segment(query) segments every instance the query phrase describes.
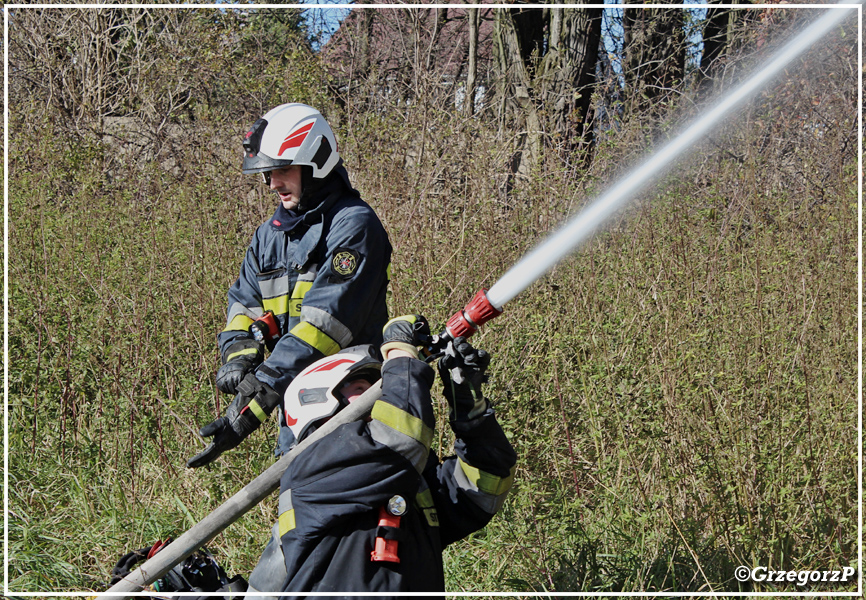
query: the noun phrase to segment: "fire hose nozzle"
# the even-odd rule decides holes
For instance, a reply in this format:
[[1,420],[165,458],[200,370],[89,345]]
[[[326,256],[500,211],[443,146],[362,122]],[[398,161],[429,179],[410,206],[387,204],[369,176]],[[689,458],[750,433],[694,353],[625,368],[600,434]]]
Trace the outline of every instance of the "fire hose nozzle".
[[446,323],[446,333],[453,339],[460,337],[469,337],[476,332],[480,326],[502,313],[501,309],[496,308],[489,300],[486,293],[486,289],[482,288],[463,309],[456,312]]
[[492,304],[487,296],[487,289],[482,288],[463,309],[459,310],[450,317],[443,332],[430,338],[430,342],[424,350],[425,355],[429,358],[444,350],[449,342],[459,337],[468,338],[476,332],[479,327],[502,313],[501,309]]

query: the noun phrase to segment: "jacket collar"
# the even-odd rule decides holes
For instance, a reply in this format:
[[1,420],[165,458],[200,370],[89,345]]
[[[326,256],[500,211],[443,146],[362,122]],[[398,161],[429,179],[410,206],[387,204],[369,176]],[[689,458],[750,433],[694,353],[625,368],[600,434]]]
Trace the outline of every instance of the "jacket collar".
[[327,179],[320,191],[323,199],[316,207],[298,216],[294,227],[301,225],[306,229],[295,250],[291,267],[300,272],[305,272],[310,268],[311,260],[320,242],[325,229],[326,216],[338,201],[347,197],[360,197],[359,193],[350,184],[347,173],[341,162],[335,169],[334,173]]
[[292,210],[285,209],[281,202],[279,203],[270,223],[271,227],[276,230],[289,232],[302,222],[303,216]]
[[320,222],[324,216],[339,199],[349,195],[359,197],[359,192],[353,188],[349,180],[348,174],[341,160],[340,161],[318,191],[318,193],[322,200],[317,206],[303,213],[303,219],[305,223],[310,224]]

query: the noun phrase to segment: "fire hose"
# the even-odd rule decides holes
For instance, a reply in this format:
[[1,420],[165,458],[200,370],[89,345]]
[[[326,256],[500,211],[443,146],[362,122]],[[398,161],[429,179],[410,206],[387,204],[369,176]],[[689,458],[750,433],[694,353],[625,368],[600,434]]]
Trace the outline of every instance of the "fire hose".
[[[305,449],[343,424],[362,419],[368,414],[381,395],[381,381],[379,381],[280,459],[219,507],[148,560],[137,569],[112,586],[107,592],[122,594],[111,598],[128,598],[126,594],[140,591],[146,586],[155,581],[217,535],[279,487],[280,479],[286,469]],[[427,351],[433,351],[444,348],[448,342],[459,337],[469,337],[482,325],[502,312],[487,299],[486,290],[481,289],[465,308],[457,312],[447,321],[445,330],[440,334],[433,336]]]
[[[752,95],[843,19],[853,7],[847,4],[833,7],[801,33],[795,36],[767,63],[666,145],[651,155],[645,163],[617,183],[561,229],[520,260],[488,290],[480,290],[464,309],[456,312],[447,322],[445,331],[433,337],[432,346],[442,348],[456,337],[469,337],[483,324],[500,314],[504,305],[542,276],[591,234],[618,209],[703,136],[736,106]],[[201,546],[212,539],[277,488],[282,474],[290,463],[309,446],[343,424],[363,418],[369,412],[381,394],[381,381],[352,403],[218,508],[109,590],[120,594],[111,598],[124,598],[156,580]]]
[[111,598],[127,598],[129,593],[142,591],[144,587],[155,581],[221,532],[278,488],[281,476],[291,462],[309,446],[330,433],[340,425],[363,418],[368,413],[381,394],[381,381],[374,385],[358,398],[317,430],[206,517],[173,541],[134,571],[106,591],[122,594]]

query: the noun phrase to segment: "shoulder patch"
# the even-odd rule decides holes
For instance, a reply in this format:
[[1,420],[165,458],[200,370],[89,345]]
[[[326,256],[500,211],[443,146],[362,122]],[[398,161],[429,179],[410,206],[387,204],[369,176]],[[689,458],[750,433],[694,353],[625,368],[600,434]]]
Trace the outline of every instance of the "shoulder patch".
[[331,266],[334,273],[339,277],[345,280],[351,278],[357,270],[360,263],[361,255],[356,251],[349,248],[337,248],[334,253]]

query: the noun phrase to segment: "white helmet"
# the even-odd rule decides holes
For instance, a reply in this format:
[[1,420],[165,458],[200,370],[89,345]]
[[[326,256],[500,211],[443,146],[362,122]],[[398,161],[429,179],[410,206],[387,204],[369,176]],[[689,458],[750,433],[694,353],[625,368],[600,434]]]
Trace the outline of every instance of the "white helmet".
[[243,174],[264,173],[291,165],[304,165],[312,167],[312,175],[314,179],[324,179],[335,167],[340,159],[337,149],[337,143],[333,131],[321,113],[312,107],[298,103],[291,103],[278,106],[257,120],[245,136],[243,144],[244,149]]
[[372,383],[381,378],[381,364],[367,349],[372,347],[356,346],[324,358],[312,364],[295,377],[287,389],[284,398],[285,422],[291,430],[297,443],[311,432],[311,427],[320,425],[322,420],[329,418],[347,405],[347,401],[338,393],[343,384],[356,379],[366,379]]

